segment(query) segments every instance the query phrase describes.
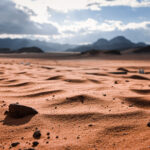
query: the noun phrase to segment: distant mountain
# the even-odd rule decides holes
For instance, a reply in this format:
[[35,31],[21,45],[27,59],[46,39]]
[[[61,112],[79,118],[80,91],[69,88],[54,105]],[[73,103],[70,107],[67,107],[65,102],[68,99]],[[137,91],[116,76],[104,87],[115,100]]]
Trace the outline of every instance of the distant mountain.
[[61,51],[65,51],[82,52],[87,51],[92,49],[99,50],[124,50],[128,49],[144,47],[147,46],[146,44],[141,42],[139,43],[134,43],[122,36],[118,36],[110,40],[103,39],[99,39],[95,42],[93,44],[77,46],[76,45],[62,44],[55,43],[43,41],[26,39],[12,39],[8,38],[0,39],[0,52],[4,52],[8,53],[10,51],[14,51],[20,49],[24,47],[37,47],[41,49],[46,52],[48,52],[55,51],[53,52]]
[[26,48],[22,48],[20,49],[15,51],[15,53],[43,53],[43,52],[40,48],[36,47],[24,47]]
[[110,40],[102,39],[97,40],[97,41],[92,44],[88,45],[80,46],[77,47],[72,49],[68,49],[67,51],[73,51],[80,52],[87,51],[91,49],[102,50],[124,50],[133,48],[144,47],[146,46],[146,44],[141,42],[142,43],[134,43],[122,36],[117,36],[119,37],[116,37]]
[[24,47],[38,47],[43,50],[46,51],[65,51],[67,49],[73,48],[76,46],[67,44],[61,44],[48,42],[36,40],[24,39],[17,39],[3,38],[5,39],[0,39],[0,48],[8,48],[14,50],[20,49]]

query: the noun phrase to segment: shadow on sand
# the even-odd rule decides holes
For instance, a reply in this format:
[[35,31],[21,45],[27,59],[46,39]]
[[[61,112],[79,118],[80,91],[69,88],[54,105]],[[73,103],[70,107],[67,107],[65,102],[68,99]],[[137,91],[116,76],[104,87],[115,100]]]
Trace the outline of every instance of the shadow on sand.
[[11,116],[6,116],[4,120],[3,121],[3,125],[14,126],[22,125],[27,123],[31,120],[34,115],[29,115],[31,116],[27,116],[22,118],[16,118],[18,119],[14,118],[10,117]]

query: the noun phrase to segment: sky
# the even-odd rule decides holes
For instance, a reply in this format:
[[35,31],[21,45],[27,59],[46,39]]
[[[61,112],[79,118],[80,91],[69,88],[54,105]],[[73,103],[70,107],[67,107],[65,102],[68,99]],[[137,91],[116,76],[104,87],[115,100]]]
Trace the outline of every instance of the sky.
[[63,43],[74,44],[88,44],[93,42],[101,38],[111,39],[111,38],[122,35],[134,42],[145,42],[150,44],[150,0],[0,0],[0,38],[25,38],[43,40],[51,42]]

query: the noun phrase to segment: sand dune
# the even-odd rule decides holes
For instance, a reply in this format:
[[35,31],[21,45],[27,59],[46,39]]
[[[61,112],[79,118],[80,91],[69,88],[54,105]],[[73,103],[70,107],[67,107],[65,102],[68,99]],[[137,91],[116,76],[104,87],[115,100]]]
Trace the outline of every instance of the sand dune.
[[[69,59],[61,60],[36,59],[12,58],[0,58],[0,135],[0,149],[8,150],[13,142],[19,142],[18,146],[10,148],[15,150],[22,149],[22,150],[32,148],[32,142],[36,141],[40,142],[38,146],[33,148],[37,150],[92,150],[136,150],[146,150],[150,149],[150,141],[149,137],[150,129],[147,124],[150,120],[150,81],[150,66],[149,68],[150,61],[140,60],[105,60],[95,59],[73,60]],[[15,119],[5,115],[4,114],[10,103],[17,103],[32,107],[40,113],[34,116],[28,116],[23,118]],[[42,135],[40,139],[34,139],[33,134],[38,128]],[[145,74],[139,74],[139,69],[142,68],[145,70]]]

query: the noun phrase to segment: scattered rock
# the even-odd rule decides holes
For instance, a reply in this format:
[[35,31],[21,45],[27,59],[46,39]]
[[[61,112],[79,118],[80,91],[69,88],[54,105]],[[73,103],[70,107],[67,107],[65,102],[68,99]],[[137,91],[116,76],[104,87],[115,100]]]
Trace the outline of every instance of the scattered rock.
[[14,104],[10,104],[9,107],[8,115],[14,118],[20,118],[30,115],[34,115],[38,113],[36,110],[30,107],[29,107],[22,105]]
[[150,127],[150,122],[149,123],[148,121],[147,126]]
[[90,127],[91,127],[94,125],[92,124],[87,125]]
[[15,147],[21,143],[17,142],[14,142],[16,143],[12,143],[11,146],[11,147]]
[[32,147],[36,147],[39,143],[40,142],[35,141],[32,143]]
[[35,131],[33,135],[34,138],[36,139],[40,139],[41,135],[41,133],[38,129],[38,131]]
[[144,69],[139,69],[139,74],[144,74],[144,72],[145,74]]
[[21,137],[21,140],[25,139],[23,138],[25,137]]
[[114,81],[114,84],[118,84],[118,81]]

